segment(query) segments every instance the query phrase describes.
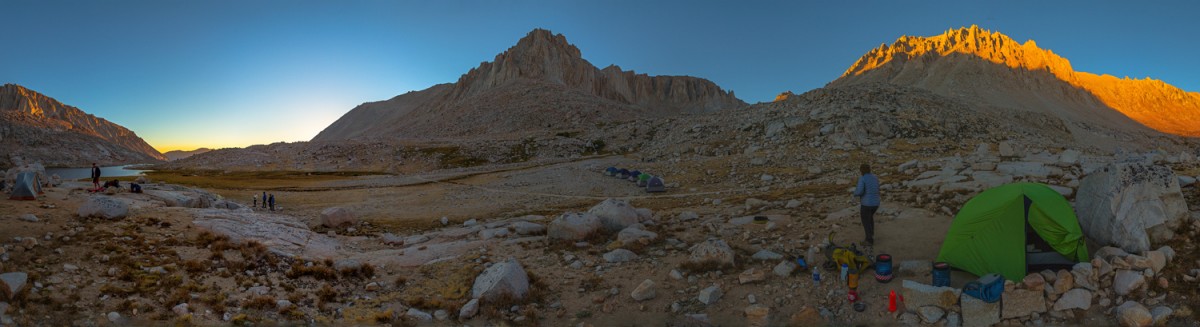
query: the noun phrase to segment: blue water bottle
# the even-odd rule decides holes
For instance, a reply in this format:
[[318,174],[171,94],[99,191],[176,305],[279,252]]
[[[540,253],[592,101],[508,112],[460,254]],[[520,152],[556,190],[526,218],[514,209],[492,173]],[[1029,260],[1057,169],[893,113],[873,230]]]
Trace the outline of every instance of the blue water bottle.
[[814,269],[810,269],[812,270],[812,277],[814,285],[814,286],[819,285],[820,281],[820,275],[818,269],[815,269],[815,266]]

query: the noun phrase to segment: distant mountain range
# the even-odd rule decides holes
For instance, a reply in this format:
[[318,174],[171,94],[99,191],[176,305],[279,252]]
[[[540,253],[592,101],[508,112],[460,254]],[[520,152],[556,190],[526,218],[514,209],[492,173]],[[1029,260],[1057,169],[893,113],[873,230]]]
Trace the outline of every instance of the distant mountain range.
[[1075,124],[1076,131],[1102,126],[1122,131],[1145,132],[1143,126],[1166,133],[1187,136],[1200,136],[1200,93],[1184,91],[1158,80],[1118,78],[1113,76],[1074,71],[1069,61],[1048,50],[1042,49],[1032,40],[1021,44],[1003,34],[971,26],[928,37],[903,36],[890,45],[884,44],[861,57],[838,79],[830,83],[828,87],[869,83],[886,83],[926,89],[939,94],[978,104],[980,109],[995,106],[1050,114]]
[[95,163],[103,165],[134,163],[153,163],[165,160],[164,156],[127,128],[87,113],[75,107],[64,104],[52,98],[16,84],[5,84],[0,89],[0,169],[26,163],[39,162],[48,167],[83,167]]
[[205,153],[212,150],[208,148],[200,148],[198,149],[188,151],[178,150],[169,151],[164,153],[163,154],[168,161],[172,161],[190,157],[194,155]]
[[589,129],[598,124],[644,118],[658,118],[691,113],[703,113],[746,106],[745,102],[708,80],[686,76],[652,76],[622,70],[615,65],[600,69],[583,59],[579,49],[567,42],[564,36],[542,29],[535,29],[507,50],[463,75],[454,83],[436,85],[425,90],[410,92],[385,101],[366,103],[353,109],[317,135],[312,141],[332,141],[352,139],[406,139],[491,136],[518,136],[545,131]]

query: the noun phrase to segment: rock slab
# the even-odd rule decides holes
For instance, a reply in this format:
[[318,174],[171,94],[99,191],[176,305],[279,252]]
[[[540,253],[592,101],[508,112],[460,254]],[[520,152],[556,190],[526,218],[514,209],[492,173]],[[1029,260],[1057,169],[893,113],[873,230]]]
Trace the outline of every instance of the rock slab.
[[1015,289],[1002,293],[1002,299],[1003,303],[1001,316],[1003,319],[1018,318],[1025,318],[1030,316],[1030,314],[1046,312],[1046,302],[1042,290],[1036,290]]
[[125,202],[116,199],[109,196],[98,195],[88,196],[87,201],[79,207],[77,213],[79,217],[94,217],[112,220],[124,218],[128,215],[129,207]]
[[902,284],[902,294],[905,300],[905,305],[910,308],[918,308],[932,305],[944,309],[950,309],[956,306],[959,302],[961,291],[957,289],[949,287],[937,287],[909,280],[904,280]]
[[24,288],[28,279],[28,274],[24,272],[10,272],[8,273],[0,274],[0,291],[2,291],[5,299],[9,299],[10,300]]
[[1000,322],[1000,302],[993,303],[989,303],[965,294],[961,296],[962,326],[967,327],[986,327],[994,325]]

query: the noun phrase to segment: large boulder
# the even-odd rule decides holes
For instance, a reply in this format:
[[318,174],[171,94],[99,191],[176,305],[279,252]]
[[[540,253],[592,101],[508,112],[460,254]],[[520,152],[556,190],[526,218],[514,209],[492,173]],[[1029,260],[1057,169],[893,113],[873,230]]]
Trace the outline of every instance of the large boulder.
[[1085,177],[1080,184],[1076,199],[1080,224],[1087,237],[1102,244],[1117,246],[1131,253],[1138,253],[1150,250],[1152,245],[1171,239],[1175,231],[1187,217],[1189,213],[1176,176],[1169,167],[1135,163],[1114,163],[1097,170]]
[[[10,272],[8,273],[0,274],[0,295],[3,295],[5,300],[11,300],[18,294],[19,294],[26,284],[28,279],[28,274],[24,272]],[[0,315],[4,314],[0,311]]]
[[129,208],[128,204],[124,202],[109,196],[98,195],[88,196],[87,201],[79,207],[77,213],[79,217],[95,217],[113,220],[123,218],[128,215]]
[[658,235],[656,233],[638,228],[635,224],[634,226],[629,227],[622,230],[618,234],[617,240],[623,245],[628,245],[637,244],[646,245],[657,239]]
[[1132,327],[1137,327],[1150,326],[1153,322],[1153,317],[1151,313],[1146,307],[1139,303],[1131,300],[1125,302],[1116,308],[1115,312],[1117,319],[1121,326]]
[[698,265],[713,265],[717,267],[722,267],[733,266],[735,263],[735,255],[733,251],[724,240],[714,238],[710,238],[703,242],[698,243],[692,246],[690,250],[689,262]]
[[608,199],[588,210],[588,212],[599,218],[604,228],[611,232],[616,232],[621,230],[640,221],[640,216],[636,208],[629,204],[628,200]]
[[1112,284],[1114,293],[1120,296],[1125,296],[1140,288],[1146,284],[1146,279],[1142,272],[1129,270],[1118,270],[1113,278],[1113,284]]
[[517,260],[510,258],[509,260],[494,264],[479,275],[476,278],[471,290],[471,298],[483,300],[485,302],[497,299],[503,296],[507,296],[513,299],[520,299],[529,293],[529,283],[528,276],[523,268]]
[[347,224],[354,224],[357,220],[353,212],[347,208],[339,207],[331,207],[323,210],[320,214],[320,221],[323,226],[330,227],[336,227]]
[[591,213],[585,213],[569,212],[563,214],[550,222],[547,230],[548,238],[575,241],[581,240],[599,231],[603,228],[600,218]]

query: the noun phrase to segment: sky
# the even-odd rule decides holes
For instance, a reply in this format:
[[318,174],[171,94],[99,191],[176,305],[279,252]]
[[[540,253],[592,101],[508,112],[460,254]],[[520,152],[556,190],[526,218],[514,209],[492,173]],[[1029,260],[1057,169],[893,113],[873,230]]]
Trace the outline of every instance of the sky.
[[869,50],[904,35],[927,36],[972,24],[1008,35],[1020,43],[1030,39],[1071,61],[1077,71],[1162,80],[1189,92],[1200,92],[1200,45],[1195,36],[1200,30],[1199,1],[624,1],[258,1],[0,0],[0,83],[17,83],[133,130],[160,151],[232,147],[308,140],[355,106],[455,80],[470,69],[506,50],[535,27],[562,34],[581,50],[583,57],[600,68],[612,64],[651,75],[688,75],[709,79],[750,103],[768,101],[782,91],[805,92],[832,81]]

